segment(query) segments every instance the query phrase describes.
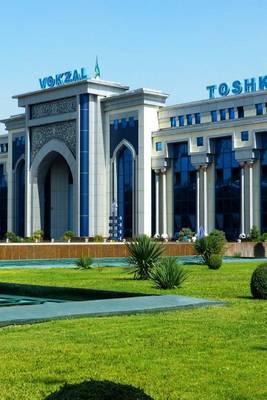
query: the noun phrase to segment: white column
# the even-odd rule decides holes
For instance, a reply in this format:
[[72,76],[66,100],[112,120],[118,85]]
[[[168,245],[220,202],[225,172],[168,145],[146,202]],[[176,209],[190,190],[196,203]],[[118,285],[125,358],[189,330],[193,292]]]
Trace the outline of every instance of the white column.
[[207,166],[203,166],[202,169],[203,167],[203,188],[204,196],[203,200],[204,210],[204,229],[205,235],[208,235],[208,226],[207,219],[208,221],[207,198]]
[[245,230],[245,185],[245,181],[244,168],[245,166],[243,162],[241,165],[241,234],[244,234]]
[[167,228],[167,202],[166,183],[166,169],[163,169],[162,172],[162,186],[163,196],[162,205],[163,223],[163,231],[162,235],[161,235],[163,239],[168,239]]
[[156,172],[155,170],[155,233],[154,237],[157,238],[160,236],[159,233],[159,181],[160,177],[158,169]]
[[250,215],[249,222],[250,230],[253,226],[253,206],[254,206],[253,201],[253,161],[251,161],[248,163],[249,169],[249,203]]
[[200,225],[200,172],[198,167],[196,174],[196,189],[197,197],[196,214],[197,218],[196,225],[196,233],[198,233]]

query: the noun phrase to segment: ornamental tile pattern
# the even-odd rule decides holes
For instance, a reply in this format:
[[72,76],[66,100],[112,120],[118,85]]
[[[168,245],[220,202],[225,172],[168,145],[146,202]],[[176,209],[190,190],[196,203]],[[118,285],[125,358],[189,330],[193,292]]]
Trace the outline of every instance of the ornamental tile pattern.
[[76,156],[76,120],[72,120],[68,121],[60,122],[51,124],[43,125],[31,128],[31,148],[32,162],[36,155],[44,145],[53,139],[57,139],[64,142],[69,149],[72,153],[75,158]]
[[71,98],[66,98],[61,100],[57,100],[44,103],[35,104],[31,106],[31,119],[35,119],[45,117],[57,115],[67,113],[74,112],[77,110],[76,97],[69,97]]

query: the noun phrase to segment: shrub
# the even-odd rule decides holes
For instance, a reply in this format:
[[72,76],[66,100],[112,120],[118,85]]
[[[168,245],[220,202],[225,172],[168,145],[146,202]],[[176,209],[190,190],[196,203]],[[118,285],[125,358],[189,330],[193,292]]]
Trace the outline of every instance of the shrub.
[[150,273],[152,269],[157,263],[165,250],[164,245],[154,241],[149,237],[145,235],[141,235],[133,241],[126,244],[128,250],[130,255],[128,258],[128,262],[134,269],[133,273],[135,279],[148,279]]
[[259,229],[254,225],[253,225],[250,231],[249,237],[252,242],[258,242],[260,241],[260,237],[261,237]]
[[211,255],[216,254],[223,255],[225,243],[226,241],[224,232],[217,230],[212,231],[209,235],[204,237],[198,238],[194,244],[194,248],[195,248],[197,254],[199,254],[202,258],[204,263],[208,265],[209,265],[209,262]]
[[251,287],[251,292],[254,298],[261,299],[267,299],[267,263],[266,263],[259,265],[254,271],[251,278],[250,289]]
[[242,256],[241,252],[236,252],[233,254],[233,258],[242,258]]
[[64,232],[63,236],[63,240],[66,241],[70,240],[73,236],[74,238],[74,232],[70,230],[65,232]]
[[82,269],[91,269],[92,267],[92,265],[93,259],[89,257],[87,257],[83,256],[85,257],[80,257],[75,263],[77,267],[77,268]]
[[104,237],[101,235],[96,235],[93,237],[93,241],[96,242],[104,242]]
[[266,232],[262,234],[260,238],[261,241],[263,242],[267,241],[267,233]]
[[190,228],[182,228],[180,232],[178,234],[178,240],[181,241],[187,241],[192,238],[192,237],[194,234]]
[[208,267],[211,269],[216,270],[220,268],[222,264],[222,256],[218,254],[212,254],[209,259],[208,263]]
[[32,240],[42,240],[44,235],[44,233],[41,229],[39,230],[35,230],[37,231],[33,232],[32,238],[34,239]]
[[5,233],[5,238],[12,242],[21,242],[21,238],[14,233],[10,231],[9,231]]
[[150,278],[152,279],[155,284],[157,288],[165,289],[169,289],[176,288],[180,287],[185,280],[186,280],[188,276],[188,272],[183,269],[177,262],[175,258],[171,257],[163,257],[155,268],[151,270],[150,274]]
[[105,381],[99,381],[91,380],[76,384],[66,384],[57,391],[47,396],[45,400],[153,400],[153,398],[146,394],[143,390],[130,385],[122,384],[104,380]]

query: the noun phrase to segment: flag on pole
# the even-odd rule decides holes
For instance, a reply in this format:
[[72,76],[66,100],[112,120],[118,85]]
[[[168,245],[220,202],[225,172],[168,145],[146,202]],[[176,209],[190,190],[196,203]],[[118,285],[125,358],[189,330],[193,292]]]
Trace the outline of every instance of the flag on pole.
[[98,58],[96,55],[95,73],[95,79],[100,79],[100,70],[98,62]]

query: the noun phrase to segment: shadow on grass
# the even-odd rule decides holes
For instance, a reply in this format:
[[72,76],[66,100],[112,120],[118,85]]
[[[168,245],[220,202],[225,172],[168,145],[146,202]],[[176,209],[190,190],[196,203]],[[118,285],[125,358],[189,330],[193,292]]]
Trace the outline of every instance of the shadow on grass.
[[142,389],[134,387],[135,386],[117,383],[105,380],[101,381],[90,380],[77,384],[66,384],[57,391],[47,396],[44,400],[155,400],[145,393]]

